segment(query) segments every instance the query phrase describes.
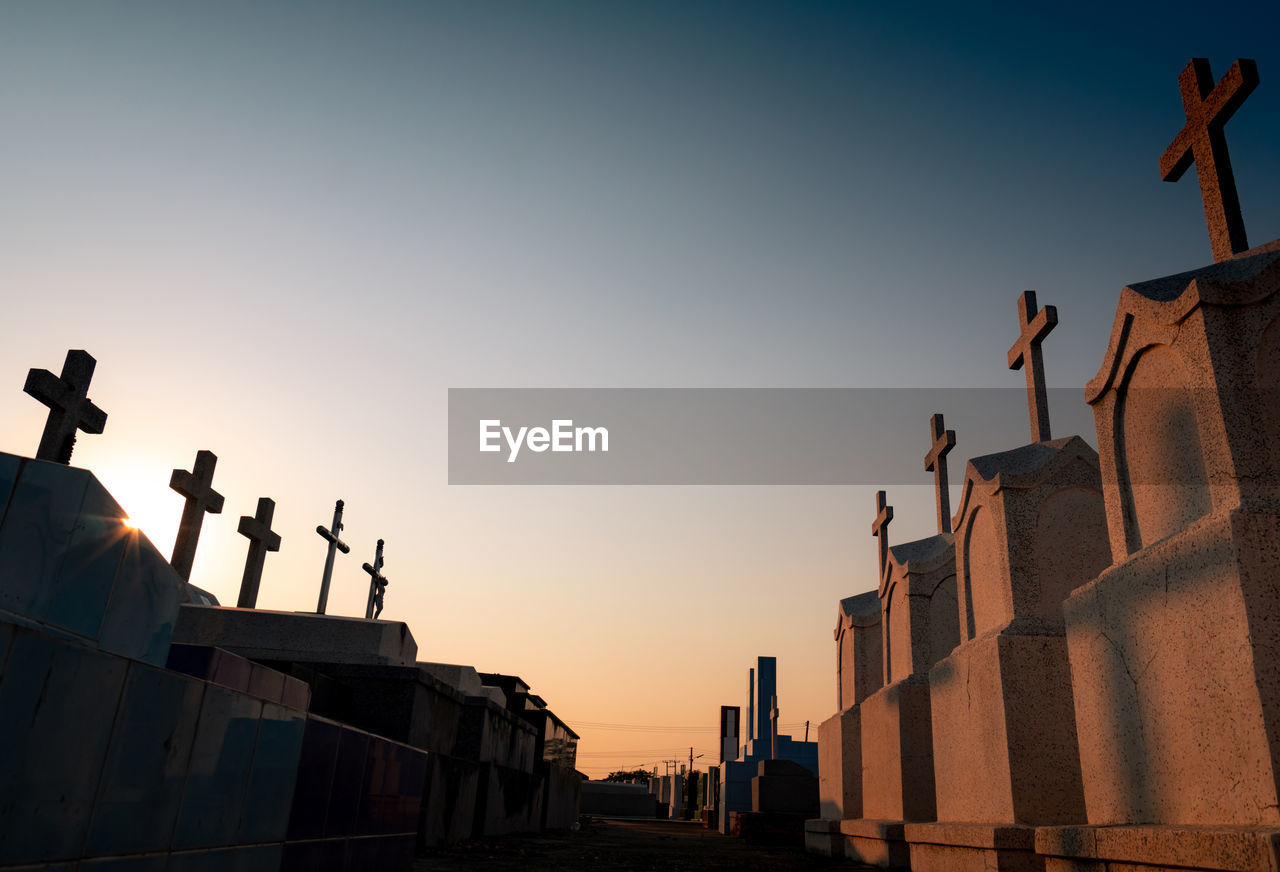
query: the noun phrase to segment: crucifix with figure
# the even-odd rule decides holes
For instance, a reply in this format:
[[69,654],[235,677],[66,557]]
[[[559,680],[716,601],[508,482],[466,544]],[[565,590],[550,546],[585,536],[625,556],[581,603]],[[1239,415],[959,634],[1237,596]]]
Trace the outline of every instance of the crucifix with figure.
[[323,571],[322,582],[317,609],[317,614],[325,614],[335,556],[335,552],[340,550],[344,554],[349,553],[350,547],[338,537],[343,528],[342,519],[344,508],[344,501],[340,499],[336,501],[331,527],[327,530],[321,525],[316,526],[316,532],[328,542],[327,555]]
[[888,526],[893,518],[893,507],[886,504],[886,491],[876,491],[876,502],[877,516],[872,526],[872,535],[878,538],[879,576],[882,584],[888,560],[888,542],[887,538]]
[[1038,311],[1035,291],[1027,290],[1019,297],[1018,304],[1020,327],[1020,336],[1008,352],[1008,365],[1011,370],[1025,369],[1032,441],[1043,442],[1051,439],[1047,394],[1041,345],[1044,339],[1058,323],[1056,306],[1048,305]]
[[930,419],[932,446],[925,458],[925,470],[934,472],[939,534],[952,533],[949,501],[948,470],[946,456],[956,444],[955,431],[945,429],[944,415],[936,412]]
[[220,514],[223,508],[224,498],[210,486],[218,458],[211,451],[199,450],[191,471],[176,469],[172,471],[170,487],[186,498],[181,520],[170,563],[178,574],[185,580],[189,580],[205,513]]
[[1214,260],[1218,262],[1249,249],[1224,131],[1225,125],[1257,86],[1259,79],[1256,63],[1249,59],[1238,59],[1215,87],[1208,58],[1193,58],[1178,77],[1186,123],[1161,157],[1160,170],[1163,181],[1177,182],[1194,162],[1196,167]]
[[255,608],[266,552],[278,552],[282,538],[271,529],[275,504],[271,498],[262,497],[258,501],[255,517],[243,516],[239,520],[238,532],[248,538],[250,542],[237,606],[241,608]]
[[384,561],[384,540],[380,539],[377,542],[375,560],[373,564],[364,563],[361,568],[370,575],[370,587],[367,601],[365,619],[378,619],[383,609],[383,600],[385,588],[389,583],[388,579],[381,573]]
[[97,361],[84,350],[68,350],[60,376],[55,376],[48,370],[34,368],[29,371],[23,390],[50,409],[36,455],[36,459],[69,465],[78,429],[91,434],[102,434],[108,415],[86,398]]

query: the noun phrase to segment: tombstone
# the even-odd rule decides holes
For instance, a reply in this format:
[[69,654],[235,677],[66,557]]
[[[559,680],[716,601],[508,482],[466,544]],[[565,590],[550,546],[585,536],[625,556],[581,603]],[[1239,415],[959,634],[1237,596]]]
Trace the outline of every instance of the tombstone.
[[1055,307],[1038,309],[1034,292],[1026,291],[1017,302],[1021,334],[1007,358],[1011,369],[1025,368],[1032,444],[969,460],[954,526],[961,646],[933,666],[929,674],[938,823],[907,826],[913,870],[949,869],[962,862],[1002,868],[1011,863],[1039,869],[1033,850],[1035,826],[1082,820],[1083,806],[1061,603],[1072,590],[1090,580],[1105,564],[1105,529],[1096,452],[1077,436],[1052,441],[1040,343],[1058,322]]
[[882,686],[884,678],[881,651],[880,601],[878,591],[870,591],[840,601],[835,636],[837,651],[837,713],[818,726],[819,762],[820,817],[831,820],[862,817],[861,701]]
[[906,865],[905,822],[932,820],[935,814],[932,739],[927,675],[930,667],[958,643],[958,622],[956,617],[954,548],[941,510],[947,486],[944,459],[955,439],[938,415],[931,420],[931,447],[925,459],[925,469],[934,471],[939,510],[937,535],[891,547],[887,531],[894,515],[883,491],[876,493],[877,516],[871,531],[879,540],[879,599],[881,606],[881,649],[884,685],[860,702],[862,781],[862,817],[841,822],[847,857],[879,867]]
[[719,735],[720,749],[719,762],[738,759],[740,728],[740,717],[741,709],[737,706],[721,706]]
[[59,377],[46,370],[33,368],[29,371],[23,390],[50,409],[35,459],[69,465],[78,429],[91,434],[102,434],[108,416],[87,398],[87,392],[96,364],[95,359],[84,350],[69,350]]
[[1097,430],[1112,565],[1069,597],[1064,605],[1087,823],[1119,834],[1105,841],[1087,826],[1038,833],[1037,848],[1068,863],[1135,862],[1124,858],[1153,851],[1186,858],[1188,868],[1225,868],[1212,846],[1231,846],[1241,869],[1275,862],[1274,832],[1280,825],[1280,802],[1275,761],[1280,758],[1280,607],[1275,591],[1280,534],[1280,251],[1279,239],[1204,268],[1126,287],[1121,294],[1110,342],[1098,374],[1086,388]]
[[[759,761],[773,757],[799,763],[816,776],[818,769],[817,742],[798,741],[787,735],[778,735],[775,741],[768,702],[777,696],[776,657],[761,656],[757,658],[756,666],[748,672],[752,680],[749,690],[749,711],[755,710],[755,717],[747,720],[755,737],[746,742],[740,759],[722,761],[718,828],[725,833],[731,832],[736,816],[751,809],[751,781],[757,776]],[[761,702],[760,708],[755,709],[756,700]]]
[[255,516],[242,516],[239,521],[238,532],[250,540],[237,607],[251,609],[255,608],[265,559],[265,553],[279,551],[281,539],[270,527],[273,517],[275,504],[271,498],[261,497],[258,502]]

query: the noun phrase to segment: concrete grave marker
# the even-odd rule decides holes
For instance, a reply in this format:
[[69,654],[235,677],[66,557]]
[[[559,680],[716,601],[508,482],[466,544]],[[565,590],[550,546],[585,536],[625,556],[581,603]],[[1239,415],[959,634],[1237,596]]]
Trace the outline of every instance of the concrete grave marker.
[[722,763],[728,760],[735,760],[739,757],[740,723],[741,708],[737,706],[721,706],[720,713],[720,754],[719,759]]
[[1220,262],[1249,249],[1224,131],[1224,126],[1260,82],[1254,60],[1238,59],[1214,87],[1209,61],[1204,58],[1193,58],[1178,77],[1187,122],[1160,158],[1160,170],[1163,181],[1178,181],[1193,162],[1196,167],[1214,260]]
[[322,583],[317,608],[317,614],[324,614],[327,606],[327,601],[336,551],[340,550],[344,554],[350,553],[350,547],[338,537],[343,528],[342,519],[344,508],[344,501],[340,499],[336,501],[333,519],[330,528],[326,529],[322,526],[316,526],[316,532],[328,542],[327,554],[322,577]]
[[270,529],[276,503],[270,498],[262,497],[258,501],[255,517],[241,516],[237,531],[250,540],[237,607],[255,609],[266,552],[275,552],[280,549],[281,537]]
[[186,499],[170,563],[175,571],[185,580],[189,580],[205,513],[220,514],[223,508],[225,498],[211,487],[217,456],[206,450],[199,450],[191,471],[176,469],[172,471],[170,487]]
[[955,567],[959,584],[959,628],[963,642],[929,671],[937,823],[910,824],[905,828],[914,872],[953,869],[957,864],[982,868],[1031,868],[1035,825],[1067,823],[1084,817],[1076,733],[1062,616],[1062,600],[1104,568],[1108,558],[1097,454],[1077,436],[1051,441],[1039,342],[1058,320],[1052,305],[1037,312],[1034,292],[1027,291],[1018,300],[1022,334],[1008,358],[1020,357],[1026,368],[1032,444],[969,460],[954,529]]
[[383,598],[385,589],[389,582],[381,571],[384,561],[384,540],[380,539],[377,542],[375,559],[374,564],[364,563],[361,568],[370,575],[370,586],[366,608],[365,618],[376,620],[383,610]]
[[102,434],[108,416],[87,398],[87,392],[96,364],[95,359],[84,350],[69,350],[66,356],[60,377],[46,370],[33,368],[29,371],[23,390],[50,409],[36,455],[37,459],[69,465],[78,429],[91,434]]

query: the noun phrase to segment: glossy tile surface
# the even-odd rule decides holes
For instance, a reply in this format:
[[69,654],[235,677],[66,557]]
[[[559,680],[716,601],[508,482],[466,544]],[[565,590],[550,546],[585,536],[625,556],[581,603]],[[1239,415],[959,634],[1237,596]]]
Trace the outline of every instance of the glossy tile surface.
[[160,666],[165,664],[184,589],[182,580],[144,534],[135,530],[128,539],[124,555],[103,620],[98,644],[102,649]]
[[[99,637],[103,619],[129,538],[137,533],[123,523],[124,511],[95,478],[86,474],[83,499],[78,509],[71,534],[43,609],[44,619],[52,624],[94,639]],[[66,470],[74,474],[80,470]]]
[[172,846],[176,849],[232,844],[236,843],[246,796],[262,704],[258,700],[210,684],[205,691],[187,777]]
[[80,645],[27,629],[14,629],[8,660],[0,682],[0,865],[74,857],[84,839],[126,673],[126,662]]
[[291,840],[321,838],[325,832],[325,825],[342,727],[317,718],[308,717],[306,722],[302,751],[289,824],[289,836]]
[[0,607],[37,621],[46,621],[50,593],[54,588],[55,577],[74,531],[80,507],[90,475],[86,471],[67,468],[57,464],[29,460],[23,464],[0,530]]
[[85,849],[88,855],[143,853],[168,850],[183,793],[205,687],[202,681],[134,662],[130,668],[105,765]]
[[305,726],[305,718],[301,713],[273,703],[264,703],[239,839],[244,842],[282,841],[286,839]]

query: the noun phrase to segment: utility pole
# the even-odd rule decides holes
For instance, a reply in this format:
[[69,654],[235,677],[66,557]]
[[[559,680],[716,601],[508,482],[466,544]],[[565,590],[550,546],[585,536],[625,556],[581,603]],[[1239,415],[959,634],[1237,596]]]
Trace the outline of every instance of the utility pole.
[[809,724],[810,724],[809,720],[806,720],[805,725],[805,736],[804,740],[807,744],[809,733]]

